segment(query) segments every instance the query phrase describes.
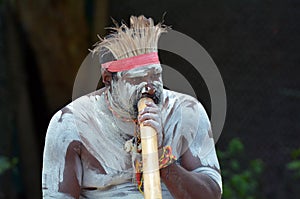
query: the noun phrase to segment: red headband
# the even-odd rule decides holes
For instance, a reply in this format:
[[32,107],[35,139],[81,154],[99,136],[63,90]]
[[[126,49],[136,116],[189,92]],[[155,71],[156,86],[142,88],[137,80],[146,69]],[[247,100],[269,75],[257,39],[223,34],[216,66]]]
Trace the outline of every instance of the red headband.
[[103,65],[102,63],[102,67],[106,69],[110,72],[118,72],[132,69],[143,66],[153,64],[160,64],[157,52],[151,52],[153,53],[149,53],[136,56],[122,59],[114,61],[104,63]]

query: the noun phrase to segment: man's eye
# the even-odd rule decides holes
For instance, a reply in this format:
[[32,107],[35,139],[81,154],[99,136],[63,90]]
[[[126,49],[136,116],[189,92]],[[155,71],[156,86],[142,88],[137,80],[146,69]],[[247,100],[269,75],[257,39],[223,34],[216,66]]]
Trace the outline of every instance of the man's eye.
[[141,77],[133,77],[135,78],[130,78],[130,81],[134,83],[143,81],[143,78]]

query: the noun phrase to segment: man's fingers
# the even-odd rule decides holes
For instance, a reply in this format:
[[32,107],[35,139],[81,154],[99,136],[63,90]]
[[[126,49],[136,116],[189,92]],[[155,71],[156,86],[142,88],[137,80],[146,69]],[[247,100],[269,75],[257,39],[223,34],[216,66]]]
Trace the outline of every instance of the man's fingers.
[[160,112],[161,111],[157,108],[148,107],[144,108],[140,113],[139,111],[139,115],[142,115],[148,113],[152,113],[159,114]]
[[143,122],[144,126],[150,126],[155,129],[156,133],[157,131],[158,141],[158,146],[159,148],[162,144],[163,139],[162,128],[159,122],[152,120],[147,120]]
[[157,107],[157,105],[153,102],[146,102],[146,104],[145,102],[146,106],[153,107]]
[[143,125],[146,126],[150,126],[156,129],[157,130],[161,129],[160,128],[160,126],[158,122],[154,120],[145,120],[144,122],[143,120]]
[[162,144],[163,138],[162,129],[161,116],[161,112],[160,108],[154,103],[152,102],[148,102],[147,101],[146,106],[141,112],[140,110],[138,118],[139,123],[143,123],[144,126],[149,126],[153,128],[154,128],[158,135],[158,146],[161,146]]
[[147,120],[157,120],[159,119],[156,113],[147,112],[143,112],[145,113],[139,115],[138,119],[140,123],[141,123]]

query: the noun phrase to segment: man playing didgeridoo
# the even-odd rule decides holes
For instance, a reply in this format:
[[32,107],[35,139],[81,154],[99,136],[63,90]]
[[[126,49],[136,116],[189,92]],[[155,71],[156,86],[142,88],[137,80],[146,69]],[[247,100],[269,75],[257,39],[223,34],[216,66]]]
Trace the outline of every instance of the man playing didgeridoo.
[[[141,126],[153,128],[157,134],[157,155],[160,178],[162,198],[171,198],[186,199],[190,198],[205,199],[221,199],[222,183],[219,165],[215,150],[209,119],[202,105],[194,98],[187,95],[163,89],[162,76],[162,70],[157,53],[157,44],[161,33],[167,32],[167,27],[160,23],[155,26],[152,19],[143,16],[137,17],[131,16],[129,27],[123,24],[112,29],[115,31],[98,43],[93,50],[94,56],[99,56],[101,66],[102,78],[105,87],[90,94],[79,98],[57,112],[50,121],[46,137],[43,165],[43,198],[87,198],[91,199],[114,198],[143,198],[145,169],[147,164],[152,163],[142,161]],[[138,110],[138,103],[142,97],[151,98],[142,110]]]

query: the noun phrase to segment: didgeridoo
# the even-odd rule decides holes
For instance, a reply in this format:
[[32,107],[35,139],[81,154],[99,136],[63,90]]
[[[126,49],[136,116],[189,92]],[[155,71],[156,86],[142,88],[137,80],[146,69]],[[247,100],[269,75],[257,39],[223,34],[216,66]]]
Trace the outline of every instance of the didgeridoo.
[[[144,185],[144,198],[147,199],[162,199],[161,187],[160,178],[159,168],[158,155],[157,136],[157,132],[151,127],[149,126],[145,126],[142,124],[140,124],[140,130],[142,150],[143,173]],[[143,110],[146,106],[146,102],[150,101],[154,101],[150,98],[146,97],[139,99],[138,105],[138,109],[139,111]]]

